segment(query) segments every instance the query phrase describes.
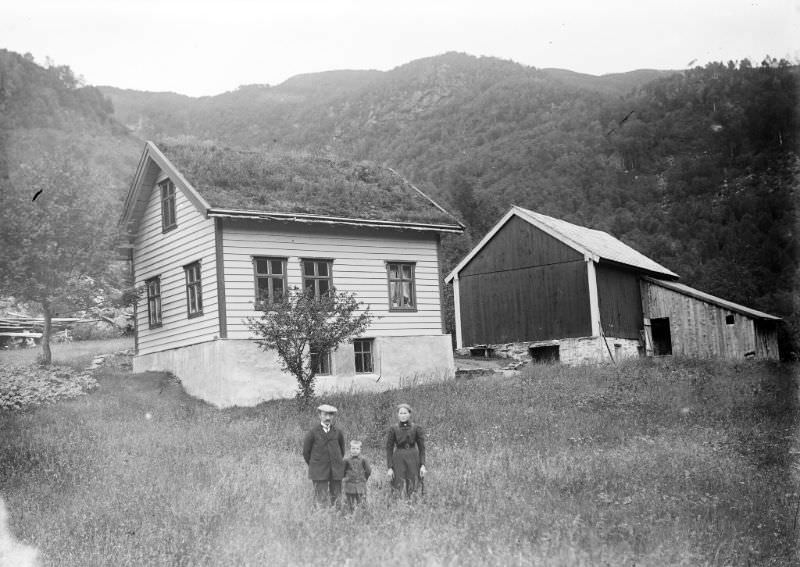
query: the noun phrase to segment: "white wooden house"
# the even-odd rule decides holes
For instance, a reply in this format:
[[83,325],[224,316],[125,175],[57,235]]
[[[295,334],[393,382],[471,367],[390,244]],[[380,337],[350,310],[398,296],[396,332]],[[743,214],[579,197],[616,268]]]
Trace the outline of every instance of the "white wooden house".
[[441,233],[460,233],[464,228],[456,219],[394,171],[370,165],[297,154],[272,155],[204,146],[158,145],[147,142],[128,194],[120,222],[127,232],[136,285],[145,290],[137,306],[135,371],[169,371],[176,375],[189,393],[219,406],[252,405],[267,399],[292,396],[297,388],[293,377],[281,371],[276,357],[257,348],[245,319],[259,315],[274,295],[288,289],[314,287],[319,292],[329,287],[354,293],[377,316],[365,335],[315,359],[319,369],[318,388],[393,386],[407,380],[453,376],[454,368],[450,336],[444,332],[440,283],[439,250]]

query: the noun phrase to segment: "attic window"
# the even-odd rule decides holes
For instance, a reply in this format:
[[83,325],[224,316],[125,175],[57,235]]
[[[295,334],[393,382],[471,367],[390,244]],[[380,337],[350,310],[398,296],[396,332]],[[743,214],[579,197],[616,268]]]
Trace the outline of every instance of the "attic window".
[[725,318],[726,325],[734,325],[735,321],[735,317],[734,314],[727,314]]
[[169,178],[159,183],[161,198],[162,232],[166,232],[177,227],[176,218],[176,203],[175,205],[176,196],[175,185]]

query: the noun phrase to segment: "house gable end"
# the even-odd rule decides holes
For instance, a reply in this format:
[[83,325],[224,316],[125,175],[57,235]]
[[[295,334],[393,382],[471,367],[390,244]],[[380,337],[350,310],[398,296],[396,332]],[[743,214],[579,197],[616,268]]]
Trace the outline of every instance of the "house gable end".
[[175,184],[176,190],[180,190],[201,214],[205,215],[210,206],[177,169],[152,142],[147,142],[126,198],[120,222],[131,239],[137,232],[152,192],[162,172]]

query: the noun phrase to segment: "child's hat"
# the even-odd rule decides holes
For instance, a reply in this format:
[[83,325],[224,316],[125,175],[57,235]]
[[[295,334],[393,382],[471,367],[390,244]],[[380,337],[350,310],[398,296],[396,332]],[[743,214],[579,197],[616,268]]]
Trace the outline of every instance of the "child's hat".
[[317,407],[317,410],[320,412],[333,413],[337,413],[337,408],[331,405],[325,404],[324,404]]
[[413,413],[412,407],[408,404],[404,403],[402,403],[398,405],[398,411],[404,408]]
[[352,440],[350,442],[350,446],[352,447],[356,447],[360,448],[362,445],[362,441]]

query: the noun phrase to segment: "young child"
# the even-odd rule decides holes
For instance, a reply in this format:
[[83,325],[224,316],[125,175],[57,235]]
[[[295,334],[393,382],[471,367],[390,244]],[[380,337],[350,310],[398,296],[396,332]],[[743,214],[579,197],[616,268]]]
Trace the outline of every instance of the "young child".
[[354,440],[350,442],[350,456],[345,459],[345,473],[343,486],[349,508],[352,510],[358,505],[366,501],[366,483],[371,474],[371,469],[367,460],[361,457],[361,449],[362,445],[361,441]]

